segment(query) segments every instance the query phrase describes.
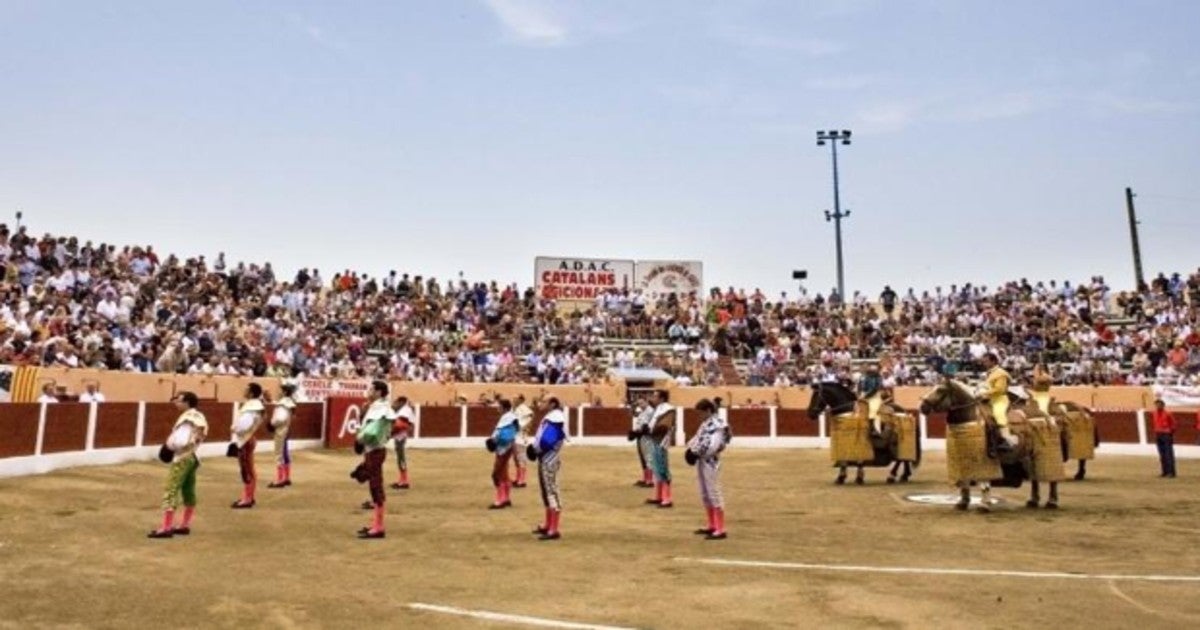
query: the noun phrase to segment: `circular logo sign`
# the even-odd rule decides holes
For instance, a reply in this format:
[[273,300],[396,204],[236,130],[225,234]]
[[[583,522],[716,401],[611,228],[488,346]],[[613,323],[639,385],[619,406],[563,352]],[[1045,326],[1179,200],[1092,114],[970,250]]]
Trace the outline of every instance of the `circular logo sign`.
[[[958,504],[961,495],[956,494],[909,494],[904,497],[907,501],[926,505],[951,506]],[[972,496],[970,500],[971,505],[977,506],[982,505],[981,498],[977,496]],[[989,505],[995,505],[1001,502],[1001,499],[993,496],[990,500]]]

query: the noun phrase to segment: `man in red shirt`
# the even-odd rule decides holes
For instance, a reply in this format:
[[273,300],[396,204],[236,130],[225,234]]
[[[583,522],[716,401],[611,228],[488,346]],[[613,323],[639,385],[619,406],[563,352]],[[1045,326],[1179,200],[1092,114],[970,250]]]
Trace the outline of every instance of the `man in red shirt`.
[[1158,398],[1155,402],[1155,408],[1151,416],[1162,472],[1160,476],[1164,478],[1176,478],[1175,456],[1173,447],[1174,433],[1177,427],[1175,418],[1170,412],[1166,411],[1164,402]]

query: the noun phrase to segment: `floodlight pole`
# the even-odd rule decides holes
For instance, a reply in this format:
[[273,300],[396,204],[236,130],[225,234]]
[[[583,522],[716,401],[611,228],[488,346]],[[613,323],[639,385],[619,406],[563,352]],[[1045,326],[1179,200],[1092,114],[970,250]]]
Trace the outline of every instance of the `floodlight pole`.
[[822,130],[817,132],[817,146],[822,146],[828,141],[831,148],[834,202],[834,210],[831,214],[827,209],[825,213],[826,222],[833,221],[835,225],[836,257],[837,269],[837,289],[840,300],[845,303],[846,297],[844,283],[844,262],[841,223],[842,219],[850,217],[850,210],[843,212],[840,207],[840,199],[837,144],[849,145],[851,134],[849,130],[834,130],[826,131]]

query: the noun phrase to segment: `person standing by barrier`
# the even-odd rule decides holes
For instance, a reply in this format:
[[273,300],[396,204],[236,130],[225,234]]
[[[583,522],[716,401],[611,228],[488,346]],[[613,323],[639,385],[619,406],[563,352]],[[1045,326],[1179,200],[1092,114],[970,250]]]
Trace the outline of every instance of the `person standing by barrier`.
[[661,508],[673,508],[673,500],[671,490],[671,479],[668,448],[672,440],[675,420],[675,410],[668,402],[668,394],[662,390],[655,390],[651,397],[653,409],[649,430],[651,439],[652,467],[654,475],[656,493],[654,498],[646,500],[646,503],[656,505]]
[[719,414],[717,406],[706,398],[696,404],[696,409],[705,415],[705,419],[688,444],[684,457],[688,463],[697,467],[701,497],[707,512],[707,528],[696,530],[695,534],[704,534],[708,540],[727,539],[724,519],[725,513],[723,495],[719,478],[720,466],[720,455],[728,445],[731,439],[731,433],[727,421]]
[[513,412],[517,417],[519,426],[517,442],[514,448],[513,459],[516,470],[516,477],[513,487],[522,488],[527,487],[527,470],[528,466],[525,448],[530,442],[530,432],[532,428],[533,411],[527,403],[524,394],[519,394],[514,398],[515,405]]
[[489,509],[495,510],[511,507],[511,487],[512,483],[508,476],[508,468],[510,460],[516,447],[515,443],[519,426],[519,420],[517,416],[512,410],[512,402],[502,399],[499,403],[501,415],[491,435],[486,442],[489,451],[495,454],[492,475],[492,479],[495,490],[495,498]]
[[257,478],[255,469],[254,456],[257,444],[256,434],[263,422],[265,409],[262,386],[253,382],[248,385],[245,394],[247,398],[240,406],[231,426],[231,433],[234,439],[226,454],[238,459],[240,475],[243,482],[243,492],[241,498],[230,505],[234,509],[252,509],[256,503],[255,497]]
[[393,407],[397,416],[393,426],[392,438],[397,460],[398,472],[398,481],[392,484],[390,488],[398,490],[410,488],[406,450],[407,441],[412,434],[415,426],[415,413],[413,408],[406,397],[400,396],[395,400]]
[[560,527],[563,506],[560,493],[559,476],[561,465],[560,453],[567,434],[567,416],[557,398],[551,398],[546,402],[550,410],[543,418],[531,444],[526,448],[529,459],[538,461],[538,472],[540,489],[545,509],[545,523],[532,531],[539,536],[539,540],[555,540],[561,538]]
[[1162,478],[1176,478],[1176,473],[1174,446],[1174,436],[1177,426],[1174,416],[1165,409],[1164,401],[1160,399],[1155,399],[1155,408],[1151,415],[1152,424],[1155,434],[1156,444],[1160,462]]
[[286,487],[292,485],[290,476],[292,460],[289,445],[289,438],[290,426],[296,405],[294,398],[296,387],[290,384],[284,384],[281,389],[282,393],[281,399],[275,403],[268,429],[273,434],[274,450],[276,461],[276,473],[275,480],[267,486],[272,489]]
[[377,380],[372,383],[370,405],[364,414],[362,423],[356,436],[355,451],[364,456],[363,461],[350,476],[360,483],[367,482],[372,500],[363,506],[373,510],[373,520],[371,526],[362,528],[357,532],[360,539],[380,539],[385,537],[384,520],[384,508],[386,497],[384,490],[383,466],[387,455],[386,442],[391,433],[397,414],[392,405],[388,400],[389,388],[386,382]]
[[[207,434],[208,426],[205,416],[197,409],[199,399],[193,392],[181,392],[174,400],[176,407],[182,412],[176,421],[171,434],[159,452],[160,461],[171,464],[165,484],[162,502],[163,520],[160,528],[149,533],[148,538],[170,538],[176,535],[188,535],[197,504],[196,491],[196,475],[199,464],[196,450]],[[174,524],[174,515],[181,503],[184,507],[181,523],[177,528]]]

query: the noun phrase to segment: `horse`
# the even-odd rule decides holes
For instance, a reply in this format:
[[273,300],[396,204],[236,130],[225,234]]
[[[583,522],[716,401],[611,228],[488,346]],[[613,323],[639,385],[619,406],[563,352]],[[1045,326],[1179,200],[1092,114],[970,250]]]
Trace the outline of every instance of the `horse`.
[[948,378],[923,398],[920,409],[921,413],[927,415],[934,411],[947,412],[946,445],[948,474],[960,491],[960,500],[954,508],[965,511],[970,505],[970,486],[977,484],[981,487],[981,503],[979,510],[985,512],[990,511],[990,497],[992,485],[1018,488],[1028,475],[1026,463],[1027,454],[1011,447],[999,434],[998,426],[992,418],[990,405],[980,400],[962,384]]
[[1049,411],[1059,422],[1062,427],[1062,456],[1064,463],[1073,459],[1077,462],[1077,471],[1074,476],[1074,480],[1079,481],[1085,479],[1087,468],[1087,460],[1094,458],[1095,450],[1100,444],[1099,432],[1093,417],[1087,408],[1070,402],[1050,401]]
[[810,419],[817,420],[822,412],[828,410],[831,441],[831,456],[834,464],[840,471],[834,483],[841,485],[846,481],[848,466],[853,465],[857,468],[855,483],[862,486],[865,482],[864,466],[885,467],[892,463],[892,452],[881,436],[872,434],[864,405],[860,407],[860,401],[850,389],[838,383],[817,383],[812,386],[812,395],[807,412]]
[[1039,508],[1040,494],[1040,482],[1047,482],[1049,486],[1049,498],[1045,505],[1047,509],[1058,509],[1058,484],[1064,477],[1062,450],[1066,429],[1065,421],[1042,410],[1035,400],[1021,398],[1010,393],[1011,406],[1008,420],[1011,431],[1020,438],[1023,448],[1024,462],[1031,484],[1031,497],[1026,503],[1026,508]]
[[903,472],[898,478],[899,483],[908,483],[914,468],[919,467],[922,456],[921,435],[919,422],[909,411],[897,405],[894,401],[885,399],[878,413],[883,439],[890,449],[894,462],[889,472],[887,484],[897,484],[897,475],[903,467]]

